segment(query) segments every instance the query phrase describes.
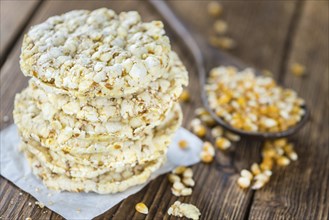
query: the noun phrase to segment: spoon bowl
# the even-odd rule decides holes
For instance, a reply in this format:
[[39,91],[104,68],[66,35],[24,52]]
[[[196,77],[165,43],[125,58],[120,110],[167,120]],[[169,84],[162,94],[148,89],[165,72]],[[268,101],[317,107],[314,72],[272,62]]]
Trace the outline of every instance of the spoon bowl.
[[[201,98],[204,105],[207,110],[216,122],[221,126],[231,132],[247,138],[258,139],[275,139],[287,137],[293,135],[305,125],[309,118],[309,111],[306,105],[301,106],[305,113],[299,122],[286,130],[279,132],[251,132],[235,128],[230,125],[221,118],[216,115],[209,105],[206,92],[205,87],[209,72],[213,67],[220,66],[233,66],[240,70],[246,68],[247,66],[243,64],[235,58],[219,50],[209,46],[198,33],[190,33],[169,7],[165,1],[150,0],[150,3],[157,11],[180,38],[192,55],[196,65],[198,72],[201,90]],[[256,76],[261,74],[259,71],[255,71]],[[203,48],[202,52],[199,48]]]

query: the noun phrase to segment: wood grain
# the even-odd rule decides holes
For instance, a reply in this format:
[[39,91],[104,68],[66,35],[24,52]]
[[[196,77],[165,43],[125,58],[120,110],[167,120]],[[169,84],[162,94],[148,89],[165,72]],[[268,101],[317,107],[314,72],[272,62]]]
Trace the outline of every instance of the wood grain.
[[[293,37],[289,31],[295,12],[299,9],[295,1],[258,1],[247,3],[223,1],[224,11],[223,18],[229,23],[229,33],[238,43],[238,47],[229,53],[238,57],[250,66],[270,69],[275,73],[275,77],[280,78],[279,70],[284,68],[283,78],[285,83],[300,92],[312,108],[312,122],[299,133],[294,139],[299,146],[297,150],[301,157],[299,161],[283,170],[276,171],[270,184],[261,191],[240,190],[236,185],[237,171],[260,159],[259,149],[260,143],[243,140],[227,153],[217,152],[216,161],[210,165],[198,164],[193,167],[196,183],[192,196],[179,198],[179,200],[192,203],[199,207],[202,214],[202,219],[270,219],[274,218],[325,219],[328,213],[328,162],[324,160],[328,156],[328,127],[323,122],[328,120],[328,86],[324,83],[328,82],[328,44],[325,39],[328,34],[328,18],[327,3],[316,4],[310,3],[305,4],[300,15],[300,20]],[[178,198],[171,195],[170,186],[165,175],[154,180],[140,192],[129,197],[96,219],[174,219],[166,214],[168,208]],[[47,17],[74,9],[93,9],[101,7],[109,7],[117,11],[137,9],[145,20],[160,19],[159,15],[144,1],[64,1],[45,1],[26,27],[42,22]],[[8,181],[0,176],[0,216],[4,219],[24,219],[28,217],[35,219],[62,219],[62,217],[46,208],[41,209],[34,205],[35,199],[26,193],[19,195],[20,190]],[[5,115],[11,116],[14,95],[27,85],[27,80],[21,73],[19,69],[20,38],[13,48],[2,68],[0,77],[1,93],[0,120]],[[212,19],[206,15],[207,2],[197,1],[171,1],[170,5],[190,30],[196,31],[198,40],[205,41],[211,30]],[[179,54],[190,73],[190,82],[189,89],[192,98],[191,102],[183,104],[184,116],[184,127],[193,117],[193,112],[196,107],[201,106],[200,89],[195,66],[188,50],[182,46],[182,39],[178,39],[168,26],[166,28],[174,48]],[[289,73],[287,64],[294,61],[301,62],[307,66],[309,77],[302,79],[293,77]],[[228,56],[214,49],[202,48],[214,58],[209,61],[209,65],[227,64],[233,61]],[[144,201],[150,207],[150,213],[146,216],[134,212],[135,203]],[[289,62],[283,62],[281,57],[288,53]],[[313,33],[317,40],[313,42],[307,33]],[[287,41],[291,42],[291,48],[287,51]],[[1,121],[1,129],[9,125]],[[319,97],[319,91],[325,95]]]
[[[275,170],[270,182],[268,186],[261,190],[256,192],[250,214],[250,219],[328,219],[329,213],[329,160],[329,142],[328,133],[329,127],[328,123],[329,119],[328,110],[328,84],[329,80],[328,55],[328,43],[324,43],[328,40],[328,10],[329,6],[327,1],[318,2],[310,1],[306,1],[302,11],[301,19],[297,24],[295,36],[292,36],[292,46],[284,76],[285,84],[299,92],[299,93],[306,101],[311,110],[312,121],[293,138],[296,145],[296,150],[299,156],[299,160],[286,168]],[[306,66],[307,71],[307,76],[300,78],[292,75],[288,65],[295,62],[301,63]]]
[[0,47],[0,56],[2,61],[6,52],[15,40],[16,36],[21,34],[20,32],[22,28],[26,25],[26,22],[32,14],[35,8],[37,7],[39,0],[30,0],[24,1],[24,4],[22,4],[22,1],[16,0],[0,0],[1,7],[0,8],[1,12],[0,13],[1,25],[0,32],[1,30]]

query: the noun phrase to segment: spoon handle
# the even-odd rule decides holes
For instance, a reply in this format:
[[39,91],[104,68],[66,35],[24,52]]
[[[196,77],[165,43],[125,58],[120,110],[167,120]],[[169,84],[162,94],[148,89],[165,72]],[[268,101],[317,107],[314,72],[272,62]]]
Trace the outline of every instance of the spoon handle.
[[205,83],[205,72],[203,55],[197,43],[191,34],[177,17],[173,12],[165,1],[161,0],[149,0],[150,3],[165,20],[174,31],[180,38],[187,48],[191,53],[195,62],[197,68],[200,81],[200,85],[202,89]]

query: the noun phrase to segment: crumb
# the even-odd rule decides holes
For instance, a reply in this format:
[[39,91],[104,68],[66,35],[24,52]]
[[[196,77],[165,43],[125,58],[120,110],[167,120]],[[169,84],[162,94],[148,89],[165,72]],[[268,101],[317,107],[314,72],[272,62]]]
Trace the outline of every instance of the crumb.
[[29,201],[28,206],[31,206],[33,204],[30,202]]
[[49,192],[47,196],[50,197],[53,195],[50,193]]
[[75,212],[80,213],[81,211],[81,209],[79,208],[75,210],[77,211]]
[[19,196],[23,195],[22,191],[21,193],[20,191]]
[[184,217],[195,220],[198,220],[201,214],[198,208],[192,204],[182,203],[180,201],[176,201],[168,210],[167,212],[170,216],[171,215],[179,217]]
[[30,217],[28,217],[24,220],[32,220],[32,218]]
[[35,189],[36,192],[39,192],[40,190],[37,186]]

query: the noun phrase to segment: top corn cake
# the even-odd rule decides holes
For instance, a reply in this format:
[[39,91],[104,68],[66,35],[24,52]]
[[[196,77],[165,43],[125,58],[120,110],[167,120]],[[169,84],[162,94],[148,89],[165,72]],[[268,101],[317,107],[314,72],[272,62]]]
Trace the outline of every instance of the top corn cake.
[[67,90],[74,95],[81,94],[91,96],[103,96],[120,97],[137,92],[147,87],[148,84],[166,74],[169,62],[170,42],[164,31],[162,21],[142,22],[140,15],[134,11],[117,14],[112,10],[103,8],[94,11],[80,10],[72,11],[62,15],[52,17],[44,22],[31,28],[24,38],[22,48],[20,63],[22,71],[25,75],[34,77],[55,87]]

